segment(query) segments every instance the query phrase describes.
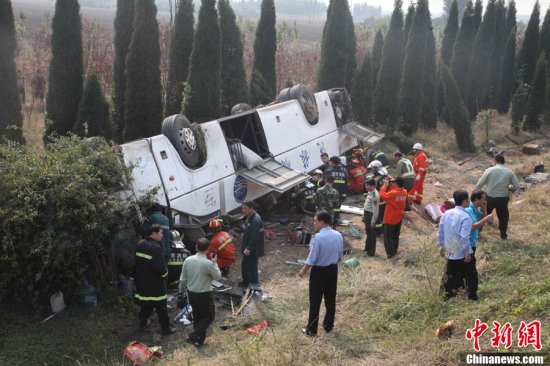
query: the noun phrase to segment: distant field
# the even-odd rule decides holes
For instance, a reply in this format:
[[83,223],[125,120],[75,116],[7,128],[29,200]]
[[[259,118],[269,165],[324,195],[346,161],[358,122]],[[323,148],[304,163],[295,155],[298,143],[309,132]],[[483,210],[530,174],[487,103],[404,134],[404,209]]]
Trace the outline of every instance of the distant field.
[[[14,15],[17,19],[22,11],[28,19],[29,27],[33,28],[41,25],[48,15],[50,20],[53,17],[55,2],[46,0],[12,0]],[[320,41],[324,25],[324,18],[308,17],[290,17],[287,16],[278,18],[278,24],[285,20],[292,28],[295,21],[298,37],[298,39],[307,42],[311,42]],[[99,8],[81,7],[81,13],[88,21],[96,21],[101,24],[104,29],[108,30],[112,30],[116,8],[109,9]],[[170,13],[166,11],[159,11],[157,17],[159,21],[165,23],[170,21]],[[254,24],[257,21],[253,20]]]

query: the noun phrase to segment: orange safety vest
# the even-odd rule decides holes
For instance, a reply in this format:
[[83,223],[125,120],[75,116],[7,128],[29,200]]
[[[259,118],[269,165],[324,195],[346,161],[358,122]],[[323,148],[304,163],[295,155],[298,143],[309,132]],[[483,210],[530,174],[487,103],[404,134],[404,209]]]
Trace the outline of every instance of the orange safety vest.
[[386,207],[384,212],[383,221],[385,224],[394,225],[398,224],[402,219],[406,204],[407,196],[407,191],[403,188],[398,187],[396,184],[392,184],[390,189],[391,190],[387,191],[387,185],[385,185],[381,188],[379,193],[381,198],[386,201]]
[[214,235],[210,242],[210,245],[208,258],[210,258],[213,252],[217,251],[217,264],[220,269],[225,268],[229,268],[234,262],[236,257],[235,254],[235,248],[231,236],[227,232],[221,231]]
[[416,174],[426,175],[428,168],[428,159],[424,151],[420,150],[415,154],[415,155],[413,163],[413,167]]

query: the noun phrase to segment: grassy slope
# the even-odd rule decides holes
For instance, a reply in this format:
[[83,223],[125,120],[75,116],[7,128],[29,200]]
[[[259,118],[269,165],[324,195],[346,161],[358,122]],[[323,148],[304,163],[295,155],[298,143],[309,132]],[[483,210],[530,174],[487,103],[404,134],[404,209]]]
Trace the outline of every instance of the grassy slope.
[[[497,227],[485,227],[478,250],[478,265],[481,281],[479,295],[482,300],[474,304],[461,296],[448,302],[441,301],[437,294],[444,263],[435,251],[435,234],[421,236],[405,230],[400,258],[392,263],[381,257],[365,260],[359,252],[360,243],[356,243],[355,255],[360,257],[362,264],[356,269],[342,269],[340,273],[335,332],[314,338],[304,337],[300,331],[307,318],[307,280],[298,280],[293,269],[285,267],[264,286],[275,297],[271,303],[263,303],[249,316],[234,321],[234,327],[224,331],[215,326],[207,339],[207,347],[198,351],[183,342],[185,330],[159,343],[149,336],[139,339],[149,345],[162,345],[166,355],[161,365],[193,364],[261,365],[454,365],[460,363],[460,353],[472,351],[472,343],[463,336],[477,317],[491,326],[494,319],[502,324],[509,321],[516,331],[521,320],[528,322],[536,318],[542,322],[543,351],[550,347],[548,327],[550,318],[550,273],[549,269],[550,239],[550,186],[546,184],[532,189],[513,201],[522,201],[511,206],[510,241],[499,241]],[[134,339],[135,313],[97,307],[93,310],[70,310],[44,324],[37,324],[37,319],[21,320],[4,313],[3,319],[10,321],[0,334],[0,364],[129,364],[120,355],[128,342]],[[421,135],[435,155],[447,158],[455,149],[448,129],[440,128],[438,135]],[[512,154],[509,163],[521,175],[529,172],[534,161],[547,159],[550,154],[545,153],[544,157],[524,157]],[[456,318],[460,323],[450,339],[442,342],[433,336],[438,324]],[[268,318],[272,324],[261,336],[247,335],[245,328]],[[482,350],[493,350],[489,343],[492,336],[489,329],[481,339]],[[465,164],[463,175],[473,168]],[[216,325],[225,320],[219,315]],[[383,251],[379,241],[378,254]]]

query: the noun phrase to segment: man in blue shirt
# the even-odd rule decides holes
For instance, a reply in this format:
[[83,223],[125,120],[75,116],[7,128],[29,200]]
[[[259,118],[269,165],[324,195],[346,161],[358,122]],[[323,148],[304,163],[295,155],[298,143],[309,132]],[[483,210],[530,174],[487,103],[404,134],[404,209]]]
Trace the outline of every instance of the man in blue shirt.
[[333,330],[335,317],[338,270],[337,263],[341,261],[343,256],[343,239],[341,234],[331,228],[332,221],[329,213],[325,211],[318,211],[314,218],[314,224],[318,233],[311,238],[310,245],[310,252],[305,264],[298,274],[302,278],[311,267],[309,286],[309,296],[310,304],[308,325],[302,331],[309,336],[317,336],[319,314],[321,302],[324,296],[326,312],[323,322],[323,328],[327,333]]
[[479,230],[485,223],[492,222],[494,218],[493,215],[487,215],[487,196],[484,190],[477,190],[471,193],[469,207],[464,210],[469,214],[472,221],[472,228],[470,236],[470,245],[472,249],[471,261],[466,266],[465,278],[471,278],[470,286],[468,286],[468,299],[476,301],[479,299],[477,295],[478,283],[479,282],[475,255],[479,234]]
[[[442,279],[442,289],[446,299],[456,296],[456,292],[463,274],[466,273],[466,266],[471,260],[472,250],[470,244],[470,237],[472,226],[472,221],[465,208],[469,207],[468,192],[464,190],[458,190],[453,193],[453,197],[456,205],[454,209],[448,210],[444,213],[440,221],[438,233],[438,243],[441,256],[447,258],[446,271]],[[469,289],[471,286],[471,276],[467,276],[466,281]]]

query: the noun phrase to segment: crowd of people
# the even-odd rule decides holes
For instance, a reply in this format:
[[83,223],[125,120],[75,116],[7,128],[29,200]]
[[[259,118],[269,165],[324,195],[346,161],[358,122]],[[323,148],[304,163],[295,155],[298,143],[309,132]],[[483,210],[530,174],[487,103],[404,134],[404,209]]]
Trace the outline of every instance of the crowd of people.
[[[496,210],[501,238],[506,241],[509,216],[508,209],[509,194],[518,188],[517,176],[505,164],[504,156],[496,155],[492,166],[485,171],[471,194],[461,188],[453,193],[454,207],[446,210],[440,219],[437,238],[440,255],[447,260],[440,290],[446,300],[456,296],[460,288],[466,288],[469,300],[478,301],[478,275],[475,255],[480,231],[483,226],[494,221],[492,211]],[[303,334],[317,336],[320,309],[323,298],[326,310],[322,325],[325,332],[331,332],[334,326],[338,272],[338,264],[343,259],[343,236],[335,228],[340,218],[340,209],[347,196],[349,173],[357,174],[357,162],[352,163],[350,172],[341,162],[339,157],[322,154],[324,165],[312,174],[313,191],[308,202],[314,213],[313,223],[317,233],[311,237],[309,256],[297,276],[304,277],[309,270],[309,318]],[[399,151],[393,154],[394,171],[389,175],[390,161],[382,152],[369,150],[361,154],[360,162],[363,166],[362,186],[364,194],[365,251],[368,257],[375,256],[377,236],[383,233],[386,256],[392,259],[398,252],[403,213],[413,205],[422,205],[424,189],[424,183],[428,169],[428,159],[420,142],[413,145],[414,161],[410,161]],[[204,344],[207,329],[216,316],[211,282],[227,275],[236,258],[233,238],[224,230],[222,220],[213,219],[208,225],[212,236],[211,240],[203,238],[185,244],[195,252],[182,263],[178,289],[193,309],[193,330],[186,341],[198,348]],[[139,325],[144,329],[152,312],[156,309],[163,336],[176,332],[170,324],[167,308],[167,277],[170,264],[169,219],[162,213],[159,205],[153,205],[143,226],[144,239],[138,243],[136,250],[135,285],[135,301],[140,306]],[[241,268],[242,286],[259,285],[258,261],[264,254],[264,229],[262,220],[251,201],[241,204],[245,220],[240,249],[242,256]],[[355,151],[355,159],[360,159]]]

